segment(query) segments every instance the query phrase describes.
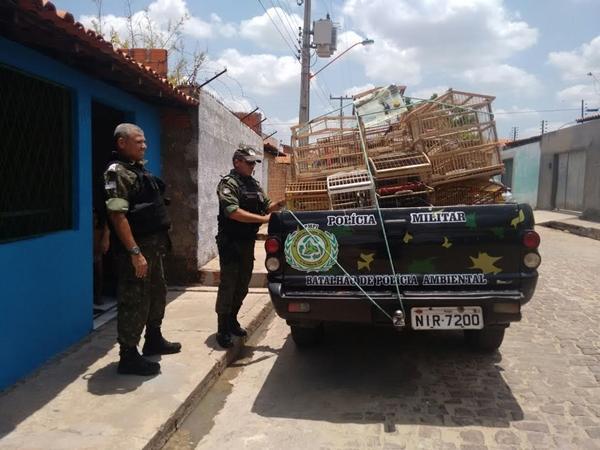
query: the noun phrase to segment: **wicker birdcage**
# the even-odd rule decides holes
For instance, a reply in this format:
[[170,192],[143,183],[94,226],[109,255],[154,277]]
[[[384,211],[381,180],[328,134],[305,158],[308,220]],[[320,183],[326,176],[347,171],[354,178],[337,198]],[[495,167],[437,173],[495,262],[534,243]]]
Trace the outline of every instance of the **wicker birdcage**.
[[428,197],[434,189],[427,184],[417,176],[401,176],[393,178],[379,179],[376,180],[376,194],[380,207],[398,207],[425,206],[429,205]]
[[297,180],[324,179],[329,175],[338,172],[346,170],[362,169],[366,167],[363,153],[360,146],[360,141],[358,132],[354,132],[341,135],[328,137],[317,142],[304,146],[297,147],[293,149],[294,172]]
[[422,137],[434,137],[439,134],[445,134],[451,131],[459,132],[466,131],[474,126],[485,126],[485,124],[493,123],[491,104],[495,97],[472,93],[450,90],[430,102],[424,102],[414,107],[407,115],[405,120],[409,125],[413,139],[417,140]]
[[423,152],[430,156],[449,151],[474,147],[497,142],[497,136],[495,122],[488,122],[484,124],[471,124],[464,126],[442,130],[435,133],[431,132],[418,138],[415,143],[415,149]]
[[503,184],[491,181],[486,177],[477,179],[455,183],[451,183],[435,187],[435,189],[431,196],[431,201],[433,205],[437,206],[460,205],[458,204],[471,205],[503,203],[504,201],[503,194],[508,190]]
[[421,180],[428,180],[432,172],[432,168],[430,160],[424,153],[420,152],[405,153],[401,152],[395,152],[368,158],[372,172],[377,180],[387,178],[409,177],[414,176]]
[[374,185],[367,171],[365,170],[359,170],[350,172],[333,174],[327,177],[327,189],[329,196],[332,210],[369,207],[374,205]]
[[440,153],[430,156],[432,167],[432,175],[431,182],[433,186],[437,185],[462,180],[466,180],[474,178],[489,177],[503,173],[503,164],[501,160],[498,148],[496,143],[495,143],[470,148],[453,150]]
[[306,181],[304,182],[296,182],[288,184],[285,191],[286,203],[287,208],[294,211],[305,211],[328,210],[331,208],[329,197],[327,190],[327,181]]

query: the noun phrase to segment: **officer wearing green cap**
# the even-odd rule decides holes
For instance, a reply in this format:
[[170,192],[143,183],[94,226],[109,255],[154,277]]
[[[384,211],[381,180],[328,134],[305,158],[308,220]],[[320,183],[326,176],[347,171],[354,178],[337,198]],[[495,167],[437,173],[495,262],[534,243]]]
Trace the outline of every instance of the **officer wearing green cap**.
[[254,265],[254,251],[256,235],[261,224],[269,222],[271,212],[278,209],[284,202],[272,203],[265,194],[257,180],[252,177],[255,165],[262,160],[254,148],[241,146],[233,154],[233,169],[218,183],[217,192],[219,201],[218,232],[216,237],[219,254],[221,276],[215,309],[218,316],[218,324],[217,341],[221,347],[228,348],[233,345],[232,336],[246,336],[246,332],[239,324],[237,316],[247,292]]
[[144,326],[146,330],[143,351],[144,356],[176,353],[181,350],[181,344],[169,342],[162,337],[161,327],[166,305],[166,285],[163,270],[163,258],[170,245],[168,233],[171,224],[166,207],[164,194],[165,186],[161,180],[150,173],[144,166],[146,143],[143,130],[134,124],[123,123],[117,126],[114,132],[116,151],[104,175],[107,212],[115,234],[118,239],[114,241],[118,274],[118,306],[117,327],[120,349],[119,374],[154,375],[160,371],[159,363],[147,360],[138,353],[137,347]]

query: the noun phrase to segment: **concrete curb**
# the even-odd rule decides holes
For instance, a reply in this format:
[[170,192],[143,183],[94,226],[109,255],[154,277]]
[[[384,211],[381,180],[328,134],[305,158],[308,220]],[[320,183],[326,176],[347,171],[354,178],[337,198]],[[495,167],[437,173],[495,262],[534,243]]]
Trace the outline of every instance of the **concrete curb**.
[[256,331],[273,310],[272,304],[269,300],[245,327],[248,332],[248,336],[242,340],[236,338],[234,347],[223,353],[221,357],[217,360],[212,368],[174,413],[171,416],[159,429],[144,447],[144,450],[157,450],[163,448],[168,440],[178,428],[179,424],[183,422],[193,409],[197,402],[203,398],[224,371],[238,356],[245,343]]
[[[201,284],[205,286],[211,286],[215,287],[219,286],[220,280],[220,269],[202,269],[200,272],[200,276]],[[257,272],[253,272],[249,285],[250,288],[263,288],[267,287],[268,283],[267,277],[267,273]]]
[[588,227],[584,227],[577,225],[559,221],[549,221],[547,222],[539,223],[538,225],[560,230],[568,232],[577,235],[597,240],[600,240],[600,229]]

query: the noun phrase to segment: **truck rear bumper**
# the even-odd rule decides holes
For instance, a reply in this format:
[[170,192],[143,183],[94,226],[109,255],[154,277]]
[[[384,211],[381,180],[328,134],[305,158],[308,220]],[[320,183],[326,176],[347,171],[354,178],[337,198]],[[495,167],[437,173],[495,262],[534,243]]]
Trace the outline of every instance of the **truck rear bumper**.
[[[373,302],[391,316],[395,311],[400,309],[400,304],[394,292],[368,292],[372,301],[362,293],[347,291],[325,292],[282,292],[282,283],[269,283],[269,293],[277,314],[292,324],[307,324],[325,322],[338,322],[384,324],[392,325],[390,320]],[[403,303],[405,310],[407,324],[410,328],[410,309],[414,307],[467,306],[482,306],[485,325],[507,324],[521,319],[520,305],[528,299],[518,290],[505,290],[503,291],[403,291]],[[309,305],[310,310],[306,312],[289,312],[289,303],[303,303]],[[518,312],[500,312],[506,308],[497,305],[514,305]]]

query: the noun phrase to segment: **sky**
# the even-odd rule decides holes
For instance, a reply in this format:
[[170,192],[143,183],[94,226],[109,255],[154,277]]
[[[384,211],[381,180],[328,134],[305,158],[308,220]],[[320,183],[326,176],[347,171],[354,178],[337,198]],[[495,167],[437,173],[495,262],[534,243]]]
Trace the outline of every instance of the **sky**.
[[[600,0],[312,0],[312,20],[319,20],[328,14],[338,27],[338,50],[334,57],[355,43],[367,38],[375,40],[371,46],[355,46],[311,81],[310,118],[339,109],[340,101],[328,98],[351,94],[373,87],[393,83],[407,86],[406,96],[425,98],[450,88],[496,96],[493,107],[500,137],[513,139],[516,126],[518,139],[538,135],[545,120],[547,132],[571,125],[581,116],[581,100],[587,109],[600,108]],[[102,31],[108,35],[112,30],[125,40],[128,36],[125,18],[130,5],[135,24],[142,26],[150,20],[154,28],[167,37],[169,26],[184,18],[181,28],[185,55],[201,50],[206,56],[198,76],[200,83],[227,67],[227,73],[205,86],[233,111],[249,111],[257,107],[267,117],[262,130],[289,144],[289,127],[298,121],[300,81],[300,65],[296,57],[298,31],[303,15],[302,0],[102,0]],[[57,8],[73,13],[78,21],[91,28],[98,11],[98,0],[52,0]],[[315,73],[330,60],[313,55],[311,72]]]

